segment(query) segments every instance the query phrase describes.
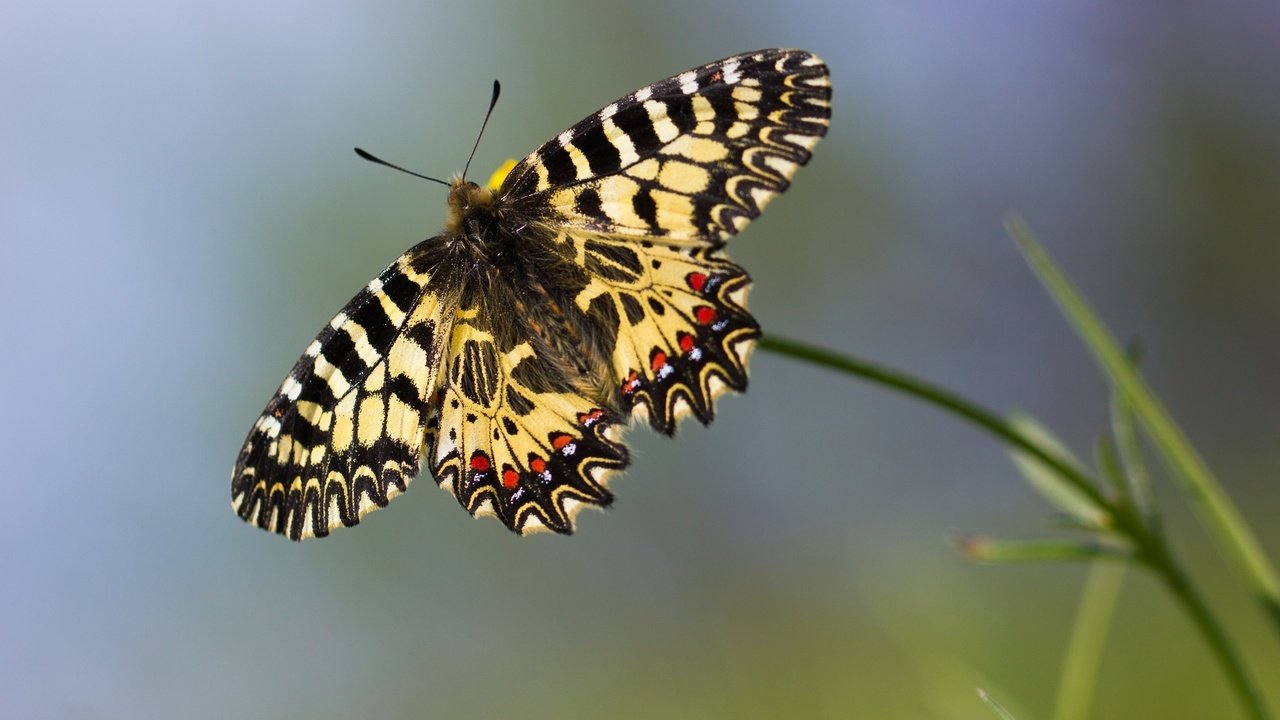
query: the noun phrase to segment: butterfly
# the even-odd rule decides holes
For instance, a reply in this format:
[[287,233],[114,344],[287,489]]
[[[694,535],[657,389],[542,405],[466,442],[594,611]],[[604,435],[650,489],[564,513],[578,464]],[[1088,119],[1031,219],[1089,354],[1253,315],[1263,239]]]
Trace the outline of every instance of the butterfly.
[[746,308],[750,276],[728,258],[724,246],[784,190],[828,128],[831,91],[827,68],[819,58],[802,50],[770,49],[732,56],[678,74],[624,96],[551,139],[514,166],[495,189],[458,178],[450,184],[445,230],[409,249],[351,299],[308,346],[250,430],[231,475],[232,506],[242,519],[297,541],[352,525],[405,490],[422,466],[474,516],[494,515],[517,534],[545,530],[570,534],[578,510],[612,503],[607,481],[630,462],[621,434],[634,418],[669,436],[688,415],[709,424],[719,395],[746,389],[749,355],[761,330]]

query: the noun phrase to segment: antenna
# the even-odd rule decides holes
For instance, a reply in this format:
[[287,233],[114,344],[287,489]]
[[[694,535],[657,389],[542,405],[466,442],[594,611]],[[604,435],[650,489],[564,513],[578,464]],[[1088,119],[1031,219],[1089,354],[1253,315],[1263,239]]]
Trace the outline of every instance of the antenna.
[[419,178],[439,183],[448,186],[452,185],[449,182],[415,172],[389,162],[382,159],[358,147],[354,149],[357,155],[365,160],[391,168]]
[[[358,156],[365,160],[391,168],[419,178],[438,183],[452,188],[452,183],[410,170],[382,159],[356,146],[355,151]],[[479,133],[463,171],[462,176],[465,179],[468,170],[493,109],[499,97],[500,91],[500,83],[495,79],[493,83],[493,89],[492,96]]]
[[492,96],[479,133],[467,162],[464,166],[462,177],[466,178],[470,163],[473,158],[477,148],[493,109],[500,95],[500,83],[495,79],[493,83],[493,89]]

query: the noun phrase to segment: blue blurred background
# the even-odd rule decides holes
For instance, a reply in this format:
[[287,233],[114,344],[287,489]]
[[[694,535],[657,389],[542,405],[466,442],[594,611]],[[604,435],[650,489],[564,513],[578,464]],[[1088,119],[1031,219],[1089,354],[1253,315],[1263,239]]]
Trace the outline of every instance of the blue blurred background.
[[[929,378],[999,410],[1029,410],[1085,455],[1106,421],[1105,385],[1000,228],[1002,213],[1018,208],[1120,336],[1142,340],[1148,377],[1221,476],[1274,557],[1279,556],[1280,320],[1280,10],[1272,3],[767,2],[338,3],[334,2],[53,2],[9,2],[0,25],[0,311],[4,520],[0,525],[0,695],[6,718],[620,717],[990,718],[972,691],[982,685],[1025,718],[1048,716],[1085,568],[1080,566],[974,566],[945,542],[955,530],[1034,536],[1055,520],[988,437],[910,399],[762,352],[755,355],[750,393],[725,399],[711,428],[686,426],[675,441],[633,431],[634,467],[614,483],[615,508],[581,517],[577,536],[514,538],[496,521],[474,521],[428,480],[357,528],[297,546],[243,525],[229,509],[228,474],[248,426],[312,335],[367,279],[443,222],[443,190],[357,160],[354,144],[437,176],[460,170],[496,76],[505,91],[474,164],[480,177],[633,88],[724,55],[769,46],[806,47],[831,65],[835,117],[809,168],[731,250],[757,280],[751,305],[766,330],[862,355]],[[1200,639],[1157,583],[1137,574],[1126,585],[1101,673],[1096,717],[1232,717],[1236,707]],[[1161,488],[1177,544],[1277,705],[1280,651],[1231,571],[1164,481]]]

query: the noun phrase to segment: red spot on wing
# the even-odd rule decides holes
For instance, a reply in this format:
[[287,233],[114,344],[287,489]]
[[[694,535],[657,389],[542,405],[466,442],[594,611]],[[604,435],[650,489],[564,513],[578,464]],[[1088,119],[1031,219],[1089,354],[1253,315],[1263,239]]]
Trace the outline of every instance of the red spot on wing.
[[631,394],[639,387],[640,383],[638,372],[633,370],[630,373],[622,385],[621,391],[625,394]]
[[653,355],[651,361],[651,366],[653,371],[656,372],[667,362],[667,357],[665,353],[658,349]]
[[536,473],[543,473],[546,469],[546,461],[538,457],[534,457],[530,462],[530,468]]
[[697,292],[701,292],[706,283],[707,277],[705,274],[698,272],[691,272],[686,277],[686,281],[693,290]]
[[502,473],[502,483],[505,489],[514,489],[519,483],[519,473],[508,465]]
[[491,468],[491,464],[487,456],[478,452],[472,456],[470,463],[471,469],[478,472],[486,472]]
[[693,349],[695,342],[694,338],[691,334],[685,333],[680,333],[678,339],[679,346],[683,352],[688,352]]
[[573,441],[573,437],[570,435],[561,433],[556,435],[551,439],[552,447],[556,450],[560,450],[562,449]]
[[717,317],[716,310],[709,306],[699,306],[695,311],[695,315],[697,322],[703,325],[709,325],[715,321]]
[[603,418],[605,413],[603,409],[596,408],[586,413],[580,414],[578,418],[581,425],[588,427]]

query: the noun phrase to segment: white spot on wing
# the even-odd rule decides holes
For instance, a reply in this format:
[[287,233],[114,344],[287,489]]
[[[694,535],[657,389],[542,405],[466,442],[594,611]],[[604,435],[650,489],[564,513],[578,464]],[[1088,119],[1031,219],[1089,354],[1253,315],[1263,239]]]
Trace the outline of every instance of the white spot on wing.
[[723,73],[723,81],[727,84],[736,84],[741,78],[739,71],[739,65],[737,60],[732,60],[724,65],[722,69]]
[[677,76],[677,80],[680,84],[681,91],[686,94],[691,94],[696,92],[699,88],[696,78],[696,74],[692,71],[688,71]]
[[278,437],[281,430],[281,425],[279,421],[276,417],[269,415],[263,415],[259,421],[258,426],[259,430],[269,437]]

